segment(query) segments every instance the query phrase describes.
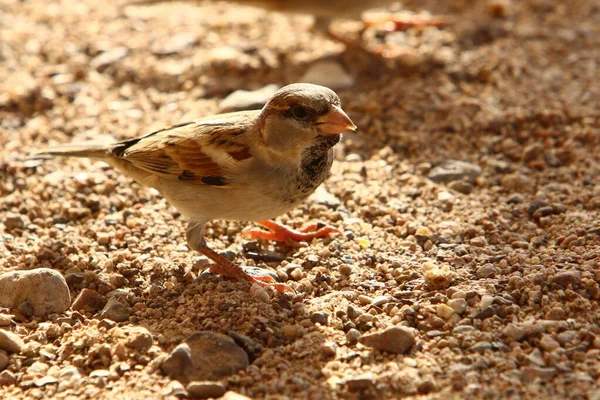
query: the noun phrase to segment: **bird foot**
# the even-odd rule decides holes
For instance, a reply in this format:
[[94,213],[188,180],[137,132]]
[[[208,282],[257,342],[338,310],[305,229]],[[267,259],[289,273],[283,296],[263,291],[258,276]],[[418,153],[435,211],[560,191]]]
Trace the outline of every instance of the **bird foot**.
[[294,230],[287,227],[274,221],[268,220],[257,222],[268,230],[256,229],[250,230],[242,233],[242,236],[257,239],[263,239],[284,242],[289,245],[296,247],[303,247],[299,242],[306,241],[310,241],[315,238],[321,238],[329,236],[332,233],[341,233],[337,228],[320,223],[313,223],[298,230]]
[[276,282],[275,278],[265,273],[261,274],[257,273],[250,274],[241,267],[233,263],[214,251],[206,247],[199,249],[199,251],[216,263],[209,266],[210,272],[239,280],[243,279],[251,283],[255,283],[262,287],[271,287],[280,293],[291,292],[292,294],[296,294],[293,288],[283,283]]

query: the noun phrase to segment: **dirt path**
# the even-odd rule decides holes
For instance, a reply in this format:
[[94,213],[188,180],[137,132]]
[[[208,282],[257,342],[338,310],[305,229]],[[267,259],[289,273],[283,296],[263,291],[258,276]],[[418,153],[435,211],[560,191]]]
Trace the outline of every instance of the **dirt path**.
[[[484,398],[599,399],[600,360],[600,220],[600,8],[596,1],[509,0],[433,2],[407,2],[404,6],[456,17],[454,25],[382,35],[371,28],[362,39],[373,49],[385,41],[399,56],[386,67],[356,52],[340,54],[341,46],[311,32],[309,17],[294,17],[222,3],[171,4],[121,9],[107,1],[0,1],[0,270],[51,268],[64,275],[72,303],[82,293],[83,298],[67,311],[40,316],[31,301],[0,310],[0,398],[155,398],[183,396],[185,386],[164,373],[170,352],[195,331],[242,334],[238,341],[251,365],[220,379],[230,399],[243,397],[279,399]],[[30,150],[80,139],[128,138],[192,118],[220,112],[219,104],[230,92],[298,81],[317,59],[329,56],[346,69],[356,83],[337,92],[360,132],[345,137],[325,191],[279,221],[298,227],[316,219],[339,227],[343,233],[299,249],[262,242],[247,242],[238,235],[248,224],[215,220],[208,231],[209,244],[246,264],[271,268],[297,290],[297,297],[279,296],[216,276],[199,276],[206,263],[184,245],[184,220],[156,192],[138,186],[105,165],[84,160],[25,161]],[[391,353],[375,349],[390,343],[373,333],[393,331],[400,325],[408,346]],[[284,260],[266,264],[249,253],[268,253]],[[347,23],[334,27],[351,36],[355,26]]]

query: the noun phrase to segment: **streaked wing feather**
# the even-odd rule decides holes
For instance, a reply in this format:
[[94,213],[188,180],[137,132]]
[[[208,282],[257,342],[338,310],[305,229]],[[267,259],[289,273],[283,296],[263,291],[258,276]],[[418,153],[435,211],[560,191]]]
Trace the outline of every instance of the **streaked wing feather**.
[[[152,133],[141,138],[123,142],[116,145],[114,154],[127,161],[139,168],[168,179],[180,180],[201,185],[216,179],[202,180],[206,177],[222,177],[224,182],[240,163],[251,157],[248,146],[242,143],[240,138],[244,137],[243,133],[248,129],[258,112],[243,112],[219,115],[214,117],[200,119],[192,123],[180,125]],[[221,183],[220,187],[228,186]]]

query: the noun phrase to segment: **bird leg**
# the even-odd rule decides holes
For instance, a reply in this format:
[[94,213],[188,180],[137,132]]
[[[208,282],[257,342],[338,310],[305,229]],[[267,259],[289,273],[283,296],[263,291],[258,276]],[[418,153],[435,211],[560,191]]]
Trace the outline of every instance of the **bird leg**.
[[206,222],[195,221],[191,220],[186,230],[186,237],[189,247],[194,250],[198,251],[210,259],[215,263],[210,266],[210,272],[226,276],[238,280],[246,280],[251,283],[255,283],[263,287],[270,286],[281,293],[288,291],[295,293],[293,289],[284,283],[277,283],[271,276],[265,275],[254,276],[249,274],[241,267],[233,263],[208,247],[204,238],[204,229]]
[[283,242],[296,247],[300,247],[298,242],[305,241],[310,241],[315,238],[321,238],[326,237],[332,233],[341,233],[337,228],[320,223],[313,223],[305,227],[298,230],[294,230],[276,222],[271,220],[264,220],[257,223],[268,230],[256,229],[244,232],[241,234],[245,237],[264,239]]

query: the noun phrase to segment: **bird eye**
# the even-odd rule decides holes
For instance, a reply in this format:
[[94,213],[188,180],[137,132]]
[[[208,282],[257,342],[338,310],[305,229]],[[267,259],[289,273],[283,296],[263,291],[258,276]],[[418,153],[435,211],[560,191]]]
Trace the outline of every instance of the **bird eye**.
[[310,114],[309,110],[305,107],[297,105],[294,105],[291,110],[293,115],[296,119],[303,120],[308,118]]

